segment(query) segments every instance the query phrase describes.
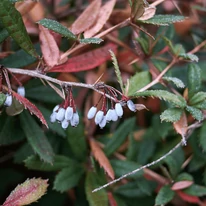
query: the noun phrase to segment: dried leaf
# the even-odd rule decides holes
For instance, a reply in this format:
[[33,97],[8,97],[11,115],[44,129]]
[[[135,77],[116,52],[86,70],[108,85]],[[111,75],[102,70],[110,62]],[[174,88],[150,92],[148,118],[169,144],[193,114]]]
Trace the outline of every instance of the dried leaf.
[[183,200],[187,202],[193,203],[197,203],[201,201],[200,200],[199,197],[190,195],[187,194],[182,191],[177,191],[177,193],[181,198]]
[[54,38],[48,29],[44,28],[43,26],[39,25],[40,33],[39,35],[41,48],[44,59],[47,65],[47,66],[51,67],[55,66],[58,62],[60,54],[58,46]]
[[95,22],[99,13],[100,8],[101,4],[101,0],[94,0],[85,10],[76,20],[72,25],[71,29],[74,34],[79,34],[85,31],[92,26]]
[[192,185],[193,183],[193,181],[183,180],[184,181],[175,182],[171,188],[173,190],[179,190],[184,189]]
[[96,140],[90,139],[90,144],[91,150],[93,154],[93,155],[95,158],[108,174],[111,178],[112,179],[114,179],[114,172],[112,167],[108,159],[102,150],[99,146],[97,142],[94,141]]
[[37,107],[33,104],[27,99],[23,97],[16,93],[17,92],[12,91],[12,96],[18,100],[19,102],[23,104],[25,108],[29,110],[31,114],[33,114],[39,118],[39,119],[42,123],[43,124],[48,128],[47,122],[46,121],[44,117]]
[[99,13],[96,23],[90,28],[84,32],[84,36],[85,38],[89,38],[92,37],[100,31],[109,18],[111,14],[113,9],[116,2],[116,0],[112,0],[108,1],[105,5],[101,7]]
[[18,2],[15,4],[16,9],[20,12],[22,16],[29,12],[37,3],[36,1],[30,0],[26,0],[28,1]]
[[10,194],[7,198],[3,205],[4,206],[21,206],[30,204],[36,201],[42,196],[45,194],[48,186],[47,181],[49,180],[44,180],[40,178],[36,179],[34,178],[32,179],[28,179],[23,183],[17,186]]
[[59,65],[52,68],[49,72],[78,72],[92,69],[100,65],[110,59],[111,59],[109,51],[110,49],[114,51],[114,53],[116,52],[117,48],[118,47],[114,44],[107,44],[107,45],[98,49],[93,50],[69,59],[65,64]]
[[135,109],[139,111],[144,110],[142,109],[147,109],[145,105],[141,104],[135,104]]
[[156,7],[150,6],[149,7],[145,7],[145,10],[143,15],[139,18],[137,19],[140,20],[147,20],[151,18],[155,15],[156,11]]

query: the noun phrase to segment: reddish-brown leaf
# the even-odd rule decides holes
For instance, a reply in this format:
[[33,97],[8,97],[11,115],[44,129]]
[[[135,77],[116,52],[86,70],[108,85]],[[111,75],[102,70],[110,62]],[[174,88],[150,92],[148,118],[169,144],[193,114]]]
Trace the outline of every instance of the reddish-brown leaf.
[[53,35],[51,34],[49,30],[40,25],[39,26],[40,33],[39,35],[41,48],[43,56],[44,59],[47,65],[47,66],[51,67],[55,66],[58,62],[60,56],[60,52],[57,44],[55,40]]
[[201,201],[200,200],[199,197],[190,195],[187,194],[182,191],[176,191],[177,193],[181,198],[182,199],[187,202],[193,203],[197,203]]
[[104,169],[111,178],[114,179],[114,172],[112,167],[108,159],[102,150],[99,146],[97,142],[94,141],[96,140],[90,139],[89,143],[90,143],[91,150],[93,154],[93,155],[98,162],[99,162],[100,166],[104,168]]
[[49,70],[49,72],[78,72],[93,69],[98,66],[107,61],[108,60],[112,59],[111,58],[109,51],[110,49],[114,52],[116,53],[117,46],[114,44],[107,44],[107,45],[101,48],[93,50],[69,59],[65,64],[60,65],[56,66]]
[[193,181],[186,180],[182,180],[184,181],[175,182],[171,188],[173,190],[179,190],[184,189],[192,185],[193,183]]
[[114,198],[112,193],[110,192],[108,192],[108,197],[110,205],[111,206],[118,206],[116,200]]
[[85,31],[92,26],[95,22],[99,13],[100,8],[101,4],[101,0],[94,0],[85,10],[76,20],[72,25],[71,30],[74,34],[79,34]]
[[43,180],[40,178],[36,179],[34,178],[32,179],[28,179],[23,183],[17,186],[10,194],[7,198],[3,205],[4,206],[21,206],[30,204],[37,201],[39,198],[45,194],[48,186],[47,181],[49,180]]
[[99,15],[98,15],[96,23],[89,29],[84,32],[84,36],[85,38],[89,38],[92,37],[100,31],[109,18],[111,14],[113,9],[116,2],[116,0],[111,0],[109,1],[105,4],[105,5],[100,8]]
[[30,0],[26,0],[28,1],[21,2],[17,2],[15,5],[16,9],[22,14],[20,15],[23,15],[29,12],[37,3],[36,1]]
[[18,100],[19,102],[23,104],[25,108],[29,110],[31,114],[33,114],[39,118],[39,119],[42,123],[43,124],[48,128],[47,122],[46,121],[44,117],[38,108],[27,99],[21,96],[17,93],[13,91],[12,92],[12,96]]

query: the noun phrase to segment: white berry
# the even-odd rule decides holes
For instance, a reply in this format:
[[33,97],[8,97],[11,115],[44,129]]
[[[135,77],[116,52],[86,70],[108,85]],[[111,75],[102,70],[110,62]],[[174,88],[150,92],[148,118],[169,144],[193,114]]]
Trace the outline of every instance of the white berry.
[[90,119],[94,118],[95,114],[96,114],[97,108],[93,106],[92,106],[88,112],[87,114],[87,118]]
[[65,114],[65,119],[67,120],[71,120],[73,116],[73,108],[69,106],[70,107],[67,107]]
[[134,103],[130,100],[128,100],[127,103],[128,108],[132,111],[135,112],[136,111],[136,107]]
[[112,118],[111,120],[113,121],[117,121],[118,120],[118,116],[115,110],[113,108],[112,111],[112,116],[111,114]]
[[56,121],[56,112],[53,112],[50,116],[50,122],[53,123]]
[[122,117],[123,113],[123,111],[122,107],[120,103],[116,103],[115,105],[115,109],[116,113],[119,117]]
[[57,112],[58,108],[59,110],[59,105],[56,105],[53,110],[53,112]]
[[73,115],[72,120],[70,122],[71,126],[76,127],[79,123],[79,116],[77,112],[76,111]]
[[113,113],[111,109],[109,109],[106,114],[106,121],[108,122],[112,120],[112,113]]
[[67,129],[67,128],[69,125],[69,120],[68,122],[65,118],[61,123],[61,125],[63,129]]
[[104,115],[104,112],[100,110],[101,111],[98,111],[95,117],[95,122],[97,126],[102,120]]
[[8,94],[5,96],[7,96],[5,101],[4,104],[4,105],[8,107],[12,105],[12,96]]
[[103,116],[103,118],[101,122],[100,121],[99,126],[101,129],[105,127],[107,120],[106,121],[106,116]]
[[60,122],[64,120],[65,114],[65,109],[64,108],[60,108],[57,113],[56,116],[56,120]]
[[25,95],[25,88],[23,86],[19,86],[17,89],[17,93],[21,96],[24,97]]

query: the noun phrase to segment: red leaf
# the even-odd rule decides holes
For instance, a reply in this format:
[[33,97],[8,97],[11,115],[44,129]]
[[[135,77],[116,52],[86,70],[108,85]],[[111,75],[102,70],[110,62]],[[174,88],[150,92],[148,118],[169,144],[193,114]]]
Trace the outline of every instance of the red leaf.
[[173,190],[179,190],[184,189],[192,185],[193,183],[193,181],[186,180],[182,180],[184,181],[181,181],[174,183],[172,187],[170,188]]
[[108,197],[110,205],[111,206],[118,206],[116,200],[114,198],[112,193],[110,192],[108,192]]
[[182,199],[187,202],[194,203],[199,203],[200,201],[200,199],[196,196],[192,196],[187,194],[182,191],[176,191],[177,193],[181,198]]
[[56,66],[49,70],[49,72],[78,72],[92,69],[111,59],[111,58],[110,54],[108,50],[112,49],[115,54],[117,47],[115,44],[107,44],[107,45],[101,48],[93,50],[77,56],[71,58],[64,64]]
[[58,46],[55,40],[53,35],[51,34],[49,30],[40,25],[39,26],[40,33],[39,35],[41,48],[44,59],[47,65],[47,66],[51,67],[55,66],[58,62],[60,54]]
[[19,102],[23,104],[25,108],[29,110],[31,114],[33,114],[39,118],[43,125],[44,124],[48,129],[48,127],[47,123],[44,117],[38,108],[27,99],[23,97],[16,93],[17,92],[12,91],[12,96],[16,98]]

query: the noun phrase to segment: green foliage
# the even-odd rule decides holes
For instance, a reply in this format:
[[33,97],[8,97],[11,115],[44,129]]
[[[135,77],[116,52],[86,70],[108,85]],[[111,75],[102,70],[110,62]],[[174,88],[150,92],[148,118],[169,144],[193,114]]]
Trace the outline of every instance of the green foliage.
[[178,88],[184,88],[185,86],[186,85],[182,82],[183,81],[175,77],[163,77],[162,79],[166,80],[166,81],[174,83]]
[[196,108],[191,106],[187,106],[186,109],[193,117],[194,118],[199,121],[202,121],[204,119],[202,111]]
[[194,196],[198,196],[200,197],[206,195],[206,187],[194,184],[190,186],[190,187],[183,190],[186,194]]
[[206,100],[206,92],[197,92],[199,93],[195,93],[193,97],[189,100],[191,105],[194,105],[196,107],[195,105],[198,104],[199,104]]
[[2,43],[5,39],[9,37],[9,34],[7,30],[6,29],[2,29],[1,31],[0,29],[0,43]]
[[187,53],[189,54],[182,53],[178,55],[180,56],[178,57],[181,57],[186,60],[189,60],[193,62],[198,62],[199,60],[199,59],[196,55],[192,54]]
[[204,151],[206,151],[206,122],[204,122],[200,130],[199,141],[200,144]]
[[103,39],[99,38],[88,38],[84,39],[81,39],[79,40],[81,44],[99,44],[104,41]]
[[3,105],[6,99],[6,95],[2,93],[0,93],[0,107]]
[[138,37],[137,40],[140,45],[141,45],[142,49],[143,50],[145,54],[149,54],[149,46],[148,39],[147,39],[143,37]]
[[172,122],[177,122],[181,117],[183,110],[178,108],[171,108],[166,110],[160,115],[160,117],[161,121]]

